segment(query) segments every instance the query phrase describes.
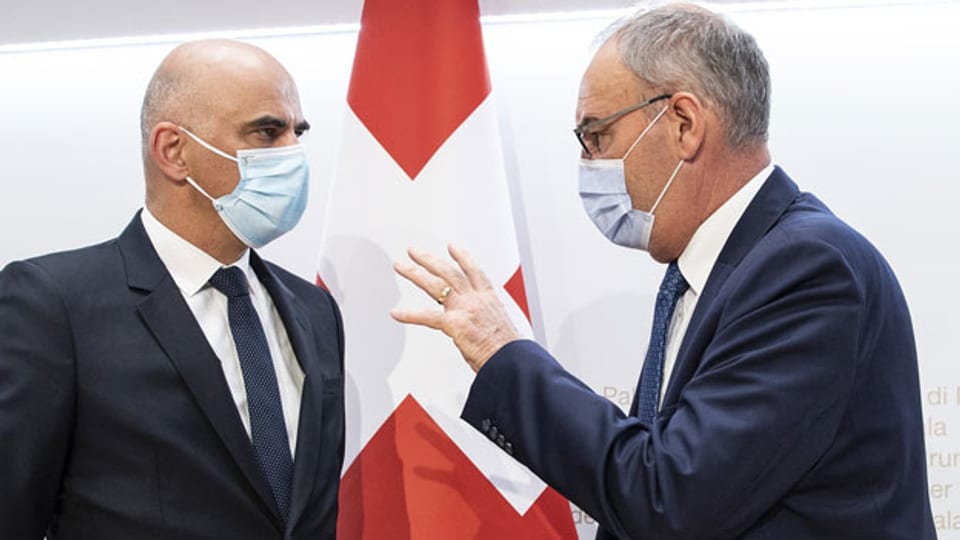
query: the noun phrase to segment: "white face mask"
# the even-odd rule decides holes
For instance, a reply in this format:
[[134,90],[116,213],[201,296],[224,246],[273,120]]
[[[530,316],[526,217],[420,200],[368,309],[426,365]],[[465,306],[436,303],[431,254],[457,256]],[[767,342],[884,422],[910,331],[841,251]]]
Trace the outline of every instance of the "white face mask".
[[299,144],[282,147],[237,150],[237,157],[233,157],[204,141],[181,126],[181,130],[207,149],[238,164],[240,177],[237,187],[230,193],[214,199],[190,177],[185,178],[189,184],[210,200],[218,214],[231,231],[246,245],[253,248],[259,248],[292,229],[303,215],[307,201],[309,173],[305,149]]
[[585,210],[590,219],[609,240],[618,245],[643,250],[648,250],[654,223],[653,213],[684,163],[683,159],[677,165],[649,212],[634,209],[630,196],[626,189],[625,168],[625,160],[641,140],[666,111],[668,107],[664,107],[640,134],[622,158],[618,159],[581,159],[579,167],[579,193]]

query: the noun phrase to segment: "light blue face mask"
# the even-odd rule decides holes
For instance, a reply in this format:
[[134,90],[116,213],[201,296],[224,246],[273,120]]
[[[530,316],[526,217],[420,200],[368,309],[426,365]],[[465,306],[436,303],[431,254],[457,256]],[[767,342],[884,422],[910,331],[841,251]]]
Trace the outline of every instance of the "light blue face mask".
[[677,165],[649,212],[634,209],[632,200],[626,188],[625,169],[625,160],[640,141],[666,111],[666,106],[654,118],[640,134],[622,158],[618,159],[581,159],[579,167],[579,193],[585,210],[590,219],[609,240],[618,245],[643,250],[648,250],[654,223],[653,213],[683,164],[683,159]]
[[307,204],[309,171],[305,149],[299,144],[274,148],[239,149],[234,157],[216,148],[181,126],[181,130],[207,149],[238,164],[240,175],[239,183],[232,192],[214,199],[190,177],[186,177],[187,182],[211,201],[218,214],[232,232],[246,245],[253,248],[259,248],[291,230],[301,218]]

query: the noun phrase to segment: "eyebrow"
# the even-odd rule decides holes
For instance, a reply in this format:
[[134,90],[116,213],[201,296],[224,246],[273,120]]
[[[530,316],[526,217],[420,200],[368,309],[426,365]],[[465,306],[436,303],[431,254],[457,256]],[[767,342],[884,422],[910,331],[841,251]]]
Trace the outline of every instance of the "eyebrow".
[[[273,127],[281,130],[286,129],[289,125],[287,121],[281,118],[269,115],[265,115],[251,121],[246,124],[246,127],[251,128],[258,128]],[[306,120],[302,120],[295,125],[295,130],[302,132],[304,132],[310,129],[310,125]]]

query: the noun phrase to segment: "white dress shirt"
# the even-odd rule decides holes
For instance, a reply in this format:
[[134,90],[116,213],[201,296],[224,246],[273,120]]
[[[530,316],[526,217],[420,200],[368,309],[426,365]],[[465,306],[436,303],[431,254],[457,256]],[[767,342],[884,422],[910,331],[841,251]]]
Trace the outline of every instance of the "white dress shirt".
[[[700,225],[679,257],[677,262],[681,272],[690,287],[677,302],[667,334],[663,373],[671,377],[682,341],[699,299],[715,263],[734,228],[774,168],[772,163],[763,169],[720,207]],[[661,401],[670,380],[666,379],[660,390]]]
[[[141,214],[141,219],[150,241],[175,282],[213,350],[219,359],[228,386],[247,434],[251,436],[250,416],[244,382],[236,346],[229,326],[226,296],[209,285],[208,281],[217,270],[225,266],[160,223],[145,207]],[[243,270],[249,283],[251,301],[258,315],[265,334],[275,371],[292,456],[295,451],[304,374],[296,358],[283,323],[272,300],[249,264],[249,249],[240,259],[228,266],[235,266]]]

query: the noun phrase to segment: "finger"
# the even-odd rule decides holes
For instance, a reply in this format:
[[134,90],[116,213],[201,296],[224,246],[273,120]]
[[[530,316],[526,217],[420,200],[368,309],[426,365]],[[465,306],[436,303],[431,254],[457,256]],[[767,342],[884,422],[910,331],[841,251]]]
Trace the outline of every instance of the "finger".
[[424,269],[415,265],[403,262],[395,262],[393,266],[395,272],[409,281],[435,300],[447,285],[443,279],[431,274]]
[[414,310],[398,308],[394,308],[390,312],[391,317],[401,323],[425,326],[437,330],[443,330],[442,321],[443,314],[441,311],[423,310]]
[[412,260],[426,269],[430,273],[440,277],[456,291],[462,291],[470,286],[470,282],[456,266],[428,252],[419,249],[411,248],[407,251]]
[[448,251],[453,259],[460,267],[473,288],[480,289],[487,289],[492,288],[490,281],[482,270],[473,260],[467,251],[452,244],[448,244]]

